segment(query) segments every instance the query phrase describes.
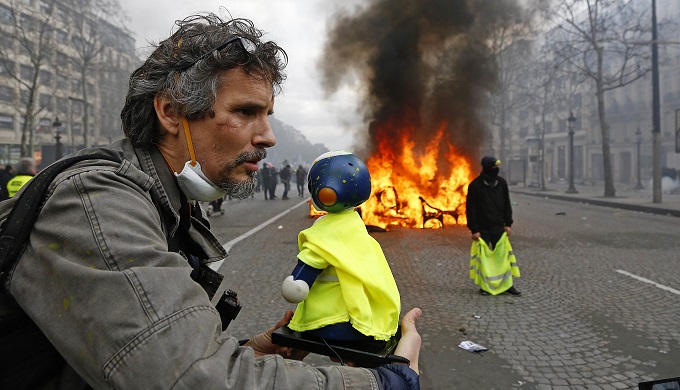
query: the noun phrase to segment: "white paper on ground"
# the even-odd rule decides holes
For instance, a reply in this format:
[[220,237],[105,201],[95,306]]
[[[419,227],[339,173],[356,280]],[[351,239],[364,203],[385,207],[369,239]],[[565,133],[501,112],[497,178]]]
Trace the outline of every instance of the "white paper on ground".
[[468,351],[473,352],[477,352],[486,351],[489,349],[473,342],[469,341],[462,341],[459,345],[459,347]]

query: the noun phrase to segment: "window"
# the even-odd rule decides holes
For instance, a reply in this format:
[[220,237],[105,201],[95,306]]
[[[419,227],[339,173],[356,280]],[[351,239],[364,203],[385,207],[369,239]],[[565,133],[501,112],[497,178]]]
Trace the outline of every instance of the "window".
[[14,130],[14,118],[12,115],[4,113],[0,113],[0,129],[7,129]]
[[519,130],[519,135],[521,138],[525,138],[527,136],[528,132],[528,127],[526,126],[521,126]]
[[11,23],[12,21],[12,14],[11,9],[3,5],[0,5],[0,22],[5,23]]
[[48,119],[44,117],[39,120],[37,129],[36,133],[41,134],[47,134],[51,133],[52,122],[49,117]]
[[63,22],[67,22],[67,17],[68,11],[64,6],[57,4],[56,7],[57,7],[54,14],[56,20]]
[[67,42],[68,38],[68,33],[65,31],[61,29],[58,29],[56,32],[57,38],[59,42]]
[[67,90],[68,88],[68,81],[66,78],[60,77],[57,80],[57,89],[60,90]]
[[77,48],[81,48],[83,45],[83,41],[81,37],[79,36],[74,35],[72,38],[72,42],[75,47]]
[[13,61],[7,60],[3,60],[1,61],[0,62],[0,75],[2,75],[9,74],[14,72],[15,64]]
[[[7,34],[0,34],[0,44],[9,52],[13,51],[14,49],[16,40],[11,37]],[[2,23],[1,20],[0,23]]]
[[57,52],[56,57],[56,65],[59,67],[64,67],[68,66],[69,62],[69,59],[67,55],[61,52]]
[[40,94],[39,100],[40,104],[40,107],[45,109],[49,111],[53,111],[52,96],[50,95],[44,94]]
[[21,65],[20,68],[20,77],[25,80],[32,80],[34,73],[34,68],[31,67],[26,65]]
[[45,70],[41,70],[40,73],[40,83],[41,85],[50,86],[51,84],[51,74],[49,71]]
[[72,128],[72,134],[75,135],[81,135],[82,133],[82,124],[80,123],[73,123]]
[[21,90],[20,94],[21,98],[21,103],[23,104],[27,104],[30,96],[30,92],[27,90]]
[[21,27],[26,31],[37,31],[38,29],[38,23],[34,17],[25,13],[22,13],[20,17],[21,23]]
[[68,100],[65,98],[57,97],[56,99],[57,103],[56,104],[57,108],[57,112],[67,113],[68,111]]
[[51,6],[48,2],[44,1],[41,0],[39,3],[39,7],[41,12],[45,14],[49,14],[49,13]]
[[0,101],[13,103],[14,99],[14,91],[11,87],[5,86],[0,86]]
[[78,101],[73,101],[72,107],[72,111],[74,115],[81,115],[82,113],[82,103]]

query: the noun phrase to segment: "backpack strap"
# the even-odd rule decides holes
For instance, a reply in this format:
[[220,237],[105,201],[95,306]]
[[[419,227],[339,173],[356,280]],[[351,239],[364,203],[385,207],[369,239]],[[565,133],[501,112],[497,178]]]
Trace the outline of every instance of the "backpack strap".
[[28,238],[41,208],[43,200],[51,183],[57,175],[70,166],[81,161],[91,159],[102,159],[121,163],[121,159],[100,153],[95,153],[66,157],[50,165],[30,180],[14,205],[1,230],[0,241],[0,281],[3,281],[7,274],[14,266],[25,246]]

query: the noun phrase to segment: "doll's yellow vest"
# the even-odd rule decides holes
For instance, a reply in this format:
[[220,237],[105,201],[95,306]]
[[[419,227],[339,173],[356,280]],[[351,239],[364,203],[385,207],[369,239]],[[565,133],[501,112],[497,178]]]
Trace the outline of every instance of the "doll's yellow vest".
[[369,235],[361,218],[353,209],[339,213],[332,213],[319,218],[313,226],[301,232],[298,237],[299,259],[308,265],[318,269],[324,269],[311,287],[308,297],[298,305],[289,326],[293,330],[301,332],[316,329],[336,323],[349,322],[361,333],[379,340],[387,340],[396,333],[400,314],[400,298],[397,286],[379,243]]

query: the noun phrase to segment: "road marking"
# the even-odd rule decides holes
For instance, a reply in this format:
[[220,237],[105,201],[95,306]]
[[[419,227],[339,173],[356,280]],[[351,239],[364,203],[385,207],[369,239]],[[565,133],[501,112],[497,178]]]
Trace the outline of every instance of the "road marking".
[[677,290],[673,288],[666,286],[645,278],[628,272],[623,270],[617,270],[615,271],[619,273],[630,277],[642,282],[646,283],[651,284],[660,289],[665,290],[674,294],[679,295],[680,295],[680,290]]
[[[279,219],[285,215],[289,213],[296,208],[302,205],[308,204],[306,200],[305,200],[289,208],[259,225],[253,228],[247,232],[229,241],[222,246],[228,253],[233,246],[239,242],[245,239],[254,234],[268,225]],[[218,271],[222,264],[223,264],[224,260],[214,262],[209,265],[213,270]]]

